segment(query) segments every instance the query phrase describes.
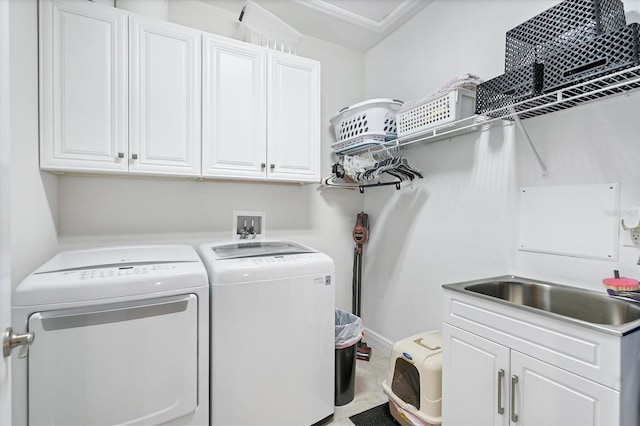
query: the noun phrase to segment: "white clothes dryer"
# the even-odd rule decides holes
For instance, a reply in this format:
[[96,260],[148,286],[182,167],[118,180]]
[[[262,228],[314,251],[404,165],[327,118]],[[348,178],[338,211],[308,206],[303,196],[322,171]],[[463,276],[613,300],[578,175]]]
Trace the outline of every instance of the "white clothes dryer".
[[81,425],[134,424],[161,424],[204,425],[209,423],[209,289],[206,271],[193,246],[149,245],[76,250],[59,253],[23,281],[13,294],[13,320],[18,333],[33,333],[34,339],[23,359],[14,359],[13,366],[13,424]]
[[199,251],[207,269],[211,286],[211,419],[213,425],[312,425],[332,415],[334,408],[335,269],[332,259],[327,255],[293,242],[276,241],[236,242],[201,244]]

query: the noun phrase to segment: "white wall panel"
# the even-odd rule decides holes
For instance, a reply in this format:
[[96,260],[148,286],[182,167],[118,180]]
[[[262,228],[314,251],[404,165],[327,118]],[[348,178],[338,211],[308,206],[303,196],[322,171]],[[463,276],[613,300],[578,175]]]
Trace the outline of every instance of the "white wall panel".
[[[550,177],[543,179],[537,162],[522,136],[511,126],[414,147],[400,152],[426,174],[419,189],[396,192],[392,187],[365,192],[365,209],[372,223],[371,240],[365,249],[362,311],[364,324],[373,331],[393,341],[421,331],[439,328],[441,321],[442,284],[510,273],[602,290],[601,279],[617,267],[623,275],[637,277],[638,249],[619,246],[619,260],[614,262],[518,251],[519,187],[530,186],[620,183],[620,209],[637,203],[639,191],[640,93],[527,120],[523,123],[548,166]],[[401,28],[366,54],[365,69],[365,98],[387,97],[418,101],[460,74],[473,73],[487,80],[504,73],[505,32],[559,2],[552,0],[462,0],[458,1],[436,0]],[[626,0],[627,22],[640,21],[640,0]]]
[[12,0],[10,4],[11,76],[11,176],[10,200],[11,220],[11,269],[13,286],[19,284],[22,279],[55,253],[58,247],[57,237],[58,203],[57,197],[58,177],[39,170],[38,141],[38,55],[37,0]]

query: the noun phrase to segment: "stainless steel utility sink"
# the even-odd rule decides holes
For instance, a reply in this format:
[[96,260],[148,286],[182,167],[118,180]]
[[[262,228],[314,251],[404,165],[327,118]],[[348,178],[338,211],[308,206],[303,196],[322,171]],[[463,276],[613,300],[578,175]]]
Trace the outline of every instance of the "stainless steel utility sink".
[[629,302],[609,296],[604,291],[600,293],[584,289],[512,276],[504,276],[487,279],[444,285],[444,288],[463,292],[471,295],[485,298],[489,297],[501,303],[506,303],[518,308],[539,310],[541,313],[576,320],[582,323],[604,326],[595,328],[604,328],[624,333],[628,332],[626,325],[638,321],[640,327],[640,305]]

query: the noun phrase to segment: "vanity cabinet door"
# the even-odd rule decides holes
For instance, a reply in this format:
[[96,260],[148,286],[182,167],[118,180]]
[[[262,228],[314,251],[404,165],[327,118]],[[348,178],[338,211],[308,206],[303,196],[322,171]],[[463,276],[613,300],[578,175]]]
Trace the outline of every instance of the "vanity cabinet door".
[[515,411],[512,415],[512,420],[518,420],[513,424],[522,425],[560,425],[564,426],[611,425],[620,424],[619,413],[620,407],[619,392],[513,350],[511,356],[511,375],[508,381],[517,380],[514,386]]
[[443,323],[443,393],[442,406],[443,424],[452,425],[509,425],[509,383],[510,372],[509,363],[510,349],[445,323]]
[[40,164],[42,169],[50,170],[127,172],[127,13],[119,9],[100,6],[88,1],[81,2],[75,1],[52,0],[39,2],[40,130]]

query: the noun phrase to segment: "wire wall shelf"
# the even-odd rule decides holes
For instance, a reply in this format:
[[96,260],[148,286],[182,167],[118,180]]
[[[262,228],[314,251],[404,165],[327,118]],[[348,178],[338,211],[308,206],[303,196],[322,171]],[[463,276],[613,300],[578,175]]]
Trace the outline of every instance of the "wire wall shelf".
[[[517,118],[526,119],[555,112],[598,100],[619,95],[625,95],[640,90],[640,65],[603,76],[546,94],[541,95],[512,105],[511,106],[489,111],[482,115],[476,115],[417,133],[398,138],[385,143],[379,148],[371,151],[382,151],[394,147],[401,148],[417,143],[428,143],[486,129],[493,125],[509,123]],[[514,112],[518,116],[514,118]]]

